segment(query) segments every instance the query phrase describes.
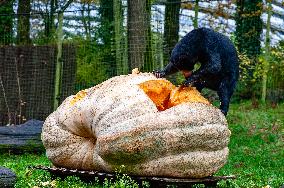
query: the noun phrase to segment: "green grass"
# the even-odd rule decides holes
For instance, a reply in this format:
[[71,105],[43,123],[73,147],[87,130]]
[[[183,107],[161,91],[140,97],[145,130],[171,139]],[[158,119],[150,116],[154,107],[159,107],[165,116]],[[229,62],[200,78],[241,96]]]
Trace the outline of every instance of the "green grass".
[[20,188],[63,188],[91,188],[95,187],[100,188],[100,187],[127,188],[138,187],[138,184],[125,175],[121,176],[118,181],[114,182],[115,181],[105,181],[101,184],[95,179],[92,183],[88,183],[81,181],[78,177],[72,176],[68,177],[64,180],[58,178],[54,180],[51,177],[49,173],[41,170],[33,170],[28,166],[32,166],[41,165],[50,166],[51,164],[45,155],[45,154],[40,155],[32,154],[18,155],[0,154],[0,166],[8,167],[9,168],[16,172],[18,178],[15,187]]
[[219,187],[263,187],[268,185],[271,187],[279,187],[284,184],[284,146],[283,142],[284,120],[284,104],[281,104],[272,109],[270,106],[262,105],[257,108],[253,108],[250,102],[231,105],[231,109],[227,119],[228,119],[229,127],[232,133],[229,146],[230,152],[228,163],[216,174],[223,175],[234,174],[239,178],[226,184],[222,182]]
[[[253,108],[250,102],[244,102],[239,104],[232,104],[228,117],[228,121],[229,127],[232,133],[229,146],[230,152],[228,163],[215,175],[237,175],[237,180],[222,181],[217,185],[220,187],[262,187],[268,186],[277,188],[284,184],[284,146],[283,142],[284,120],[284,103],[272,108],[269,106],[262,105],[257,108]],[[17,174],[18,178],[16,187],[20,188],[31,187],[46,187],[50,188],[55,187],[81,187],[137,187],[137,185],[127,177],[122,177],[118,182],[105,182],[103,186],[99,185],[97,181],[91,184],[84,183],[76,177],[70,177],[64,180],[57,179],[52,181],[49,173],[38,170],[33,171],[26,167],[33,165],[51,165],[45,155],[32,155],[34,154],[18,155],[0,154],[0,166],[4,166],[13,169]]]

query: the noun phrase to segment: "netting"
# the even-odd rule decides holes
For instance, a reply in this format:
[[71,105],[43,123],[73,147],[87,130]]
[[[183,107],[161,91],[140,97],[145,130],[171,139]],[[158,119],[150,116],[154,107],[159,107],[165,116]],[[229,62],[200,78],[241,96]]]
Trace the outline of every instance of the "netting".
[[[131,1],[121,0],[80,1],[30,0],[20,1],[4,1],[0,3],[0,116],[0,125],[9,124],[16,124],[32,118],[43,119],[56,108],[55,101],[61,102],[65,97],[75,93],[79,90],[93,86],[113,76],[130,73],[132,69],[137,67],[143,71],[150,71],[163,68],[169,61],[171,51],[180,38],[197,27],[209,27],[230,37],[235,43],[242,55],[254,60],[253,66],[259,62],[258,57],[265,45],[265,34],[268,22],[267,17],[267,2],[255,1],[259,7],[248,8],[252,5],[239,0],[236,5],[231,1],[207,1],[193,0],[189,1],[173,0],[162,0],[158,1],[142,0]],[[284,92],[283,71],[283,45],[278,43],[284,39],[283,1],[271,1],[273,6],[269,34],[270,38],[269,44],[275,47],[270,51],[276,52],[269,56],[274,60],[269,60],[267,86],[267,98],[281,100]],[[241,82],[235,98],[250,98],[246,90],[247,86]],[[169,78],[174,84],[180,84],[185,79],[180,75],[174,75]],[[247,76],[242,73],[241,78],[255,79],[252,74]],[[261,85],[261,75],[259,80],[254,81],[254,85]],[[252,65],[243,63],[244,67],[250,69]],[[238,24],[247,20],[251,22],[242,25]],[[257,51],[256,55],[250,53],[250,49]],[[250,37],[254,37],[254,43],[250,43]],[[259,86],[257,96],[261,95]],[[62,42],[64,44],[61,52],[60,47]],[[251,33],[258,30],[258,34]]]
[[[54,89],[54,84],[55,66],[57,50],[55,46],[7,46],[3,47],[0,47],[0,96],[0,124],[18,124],[32,118],[37,119],[43,119],[53,111]],[[61,101],[74,92],[75,78],[76,65],[75,50],[74,46],[64,45],[62,59],[65,62],[62,77],[62,86],[59,100]]]

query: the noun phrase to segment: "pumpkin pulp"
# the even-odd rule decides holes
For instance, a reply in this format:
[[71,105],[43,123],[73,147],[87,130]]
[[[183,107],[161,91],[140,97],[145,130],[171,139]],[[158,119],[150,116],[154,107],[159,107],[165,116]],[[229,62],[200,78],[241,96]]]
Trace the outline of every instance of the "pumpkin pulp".
[[200,92],[194,87],[187,87],[181,86],[177,87],[167,80],[161,79],[157,80],[149,80],[138,85],[154,103],[159,111],[163,111],[177,105],[187,102],[198,102],[210,105],[210,102],[200,94]]

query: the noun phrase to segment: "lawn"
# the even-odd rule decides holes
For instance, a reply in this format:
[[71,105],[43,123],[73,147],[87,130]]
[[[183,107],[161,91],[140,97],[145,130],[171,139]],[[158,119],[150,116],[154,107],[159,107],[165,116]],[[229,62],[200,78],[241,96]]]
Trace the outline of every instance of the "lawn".
[[[284,120],[284,103],[272,108],[268,105],[261,105],[256,108],[252,107],[251,102],[243,102],[239,104],[232,104],[228,117],[229,127],[232,133],[231,140],[229,145],[230,151],[228,162],[216,175],[237,175],[237,180],[222,181],[217,185],[220,187],[278,187],[284,185],[284,146],[283,142]],[[17,173],[18,179],[16,186],[17,188],[31,187],[35,188],[40,187],[90,187],[102,187],[96,182],[89,184],[84,183],[75,177],[71,177],[64,180],[57,179],[52,182],[50,175],[46,172],[37,170],[33,171],[26,167],[33,165],[50,165],[50,163],[44,154],[40,155],[27,154],[25,155],[18,155],[0,154],[0,166],[4,166],[12,169]],[[113,183],[105,182],[103,187],[137,187],[137,185],[127,177],[123,177],[118,181]]]
[[232,105],[228,118],[229,127],[232,133],[229,146],[230,152],[228,163],[216,174],[223,175],[233,174],[238,177],[237,180],[231,181],[227,184],[221,182],[220,187],[263,187],[268,186],[277,188],[284,184],[284,146],[283,142],[284,120],[284,104],[279,105],[275,108],[271,108],[270,106],[261,106],[256,109],[252,108],[252,104],[248,102],[237,105]]

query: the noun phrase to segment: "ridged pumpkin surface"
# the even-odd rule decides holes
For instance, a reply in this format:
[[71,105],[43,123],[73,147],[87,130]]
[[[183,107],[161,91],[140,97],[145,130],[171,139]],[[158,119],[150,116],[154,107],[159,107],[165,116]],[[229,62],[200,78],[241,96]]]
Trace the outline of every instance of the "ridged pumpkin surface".
[[115,77],[87,90],[80,91],[77,95],[68,97],[45,121],[42,134],[42,138],[48,157],[55,166],[73,169],[90,170],[99,170],[112,172],[124,165],[123,170],[128,174],[144,176],[196,177],[205,177],[213,174],[226,163],[228,152],[227,146],[229,141],[230,132],[225,118],[218,108],[214,107],[193,88],[177,88],[169,82],[163,79],[158,79],[151,73],[140,73]]

